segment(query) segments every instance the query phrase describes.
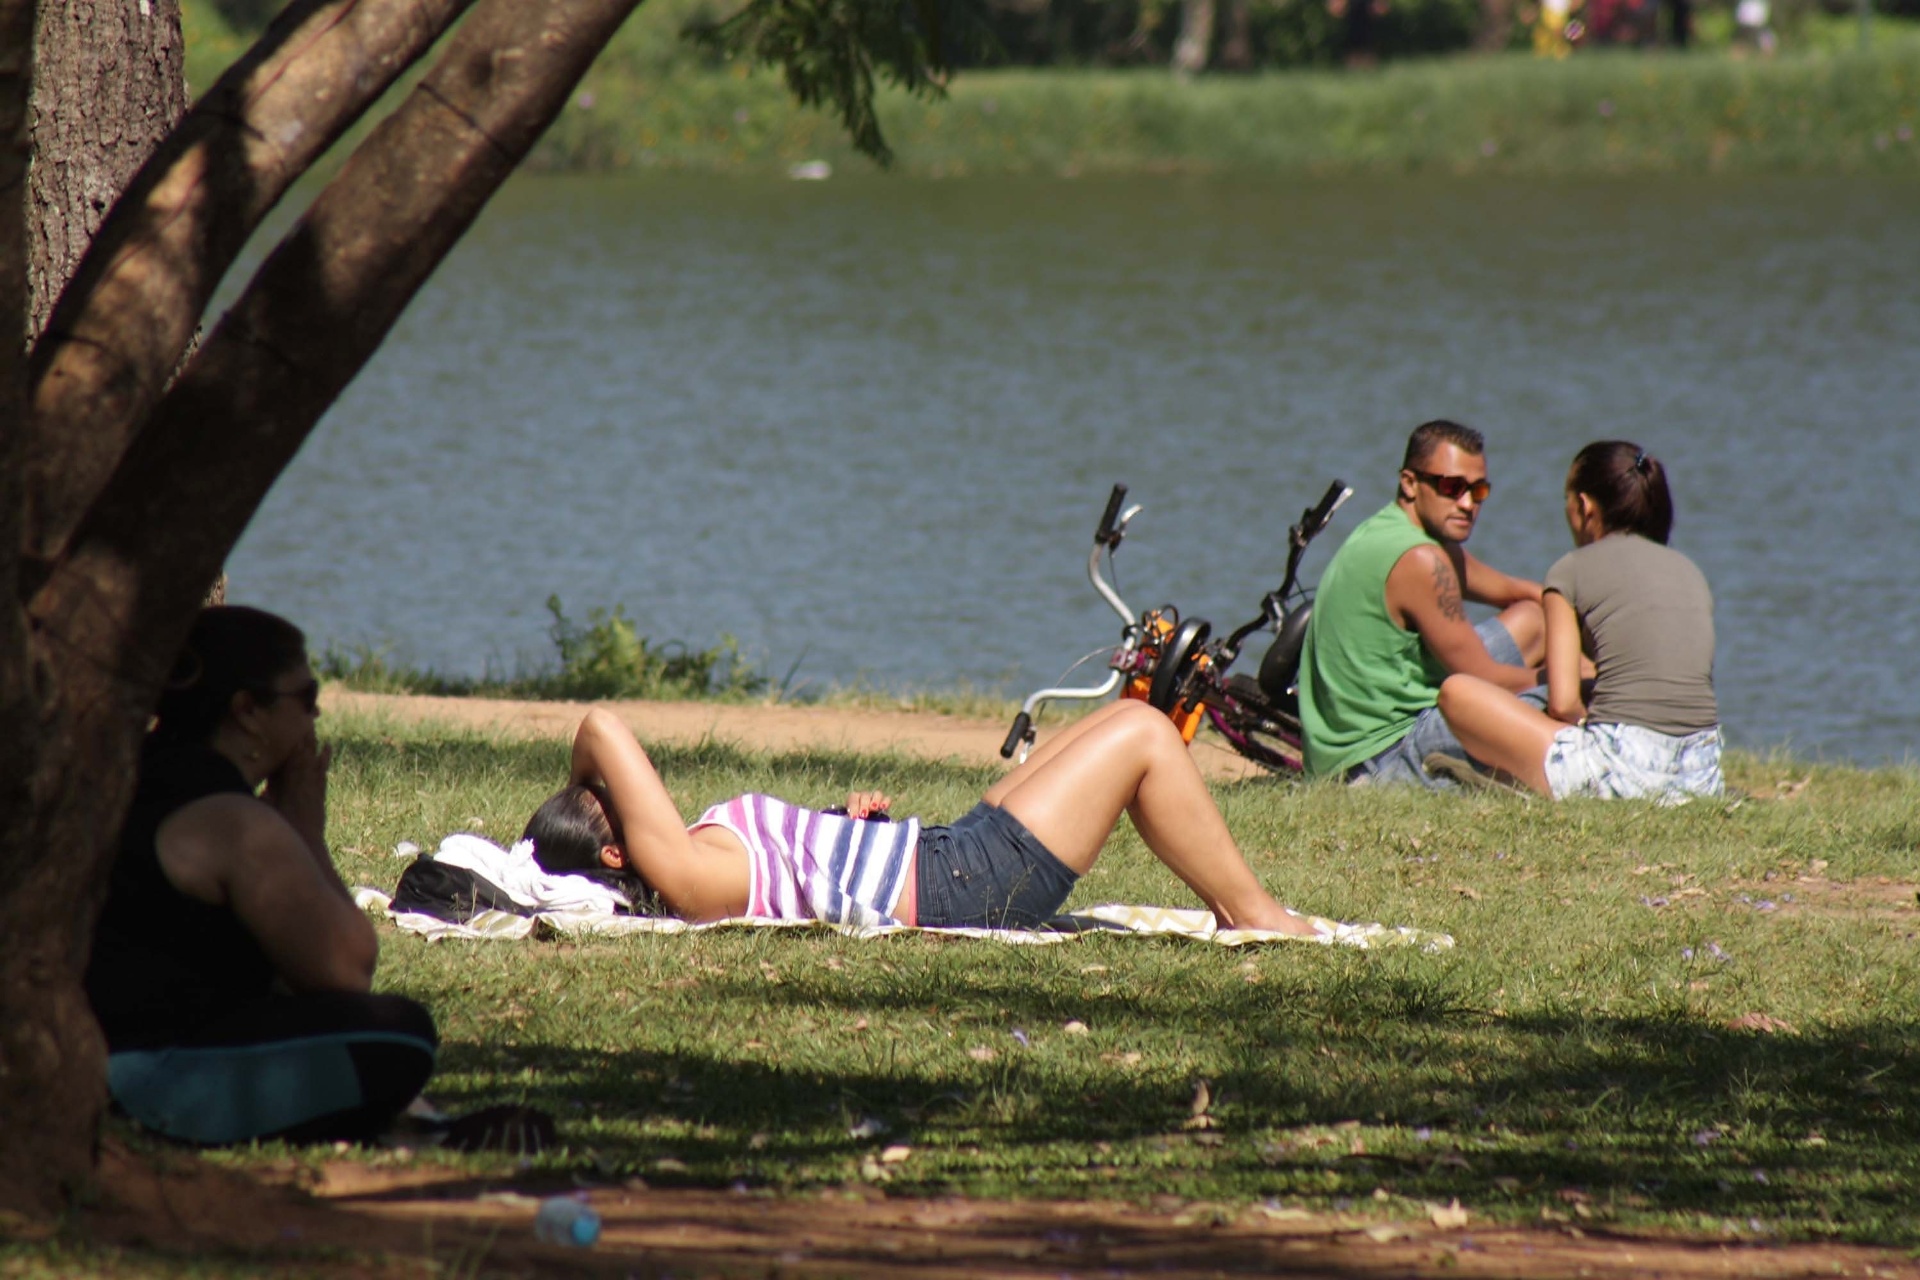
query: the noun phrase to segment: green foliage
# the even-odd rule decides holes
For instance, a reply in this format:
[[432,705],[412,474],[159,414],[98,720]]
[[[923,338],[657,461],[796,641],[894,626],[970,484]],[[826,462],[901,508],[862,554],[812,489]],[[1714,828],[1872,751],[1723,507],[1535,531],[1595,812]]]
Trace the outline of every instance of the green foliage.
[[563,700],[719,698],[738,699],[763,695],[769,680],[742,656],[737,638],[724,633],[713,647],[697,650],[677,640],[656,643],[640,633],[621,605],[590,609],[584,625],[566,616],[558,596],[550,596],[545,605],[552,618],[549,634],[555,647],[556,665],[506,676],[488,674],[477,677],[445,676],[394,662],[386,649],[368,646],[331,647],[312,661],[317,674],[363,692],[475,696]]
[[[1585,1229],[1678,1229],[1738,1241],[1828,1239],[1920,1245],[1920,955],[1912,945],[1920,775],[1735,756],[1731,779],[1755,797],[1664,809],[1629,802],[1548,804],[1511,795],[1446,796],[1253,782],[1215,788],[1229,823],[1263,881],[1308,910],[1449,931],[1458,945],[1440,956],[1285,945],[1249,950],[1102,937],[1037,949],[914,937],[869,941],[787,931],[505,943],[425,942],[384,927],[380,985],[426,1001],[443,1030],[442,1070],[428,1094],[447,1109],[523,1101],[557,1113],[565,1149],[540,1156],[536,1173],[795,1192],[845,1185],[887,1144],[910,1146],[886,1194],[1145,1199],[1164,1194],[1236,1208],[1256,1201],[1405,1218],[1457,1196],[1482,1224],[1572,1220]],[[330,716],[322,726],[336,744],[328,835],[348,881],[392,887],[395,843],[470,829],[509,839],[567,768],[564,742],[518,741]],[[759,753],[712,744],[652,750],[682,813],[751,789],[819,805],[872,785],[934,821],[963,813],[997,771],[890,757]],[[1073,901],[1193,902],[1124,823]],[[1211,1129],[1189,1126],[1195,1079],[1211,1081]],[[476,1179],[510,1173],[507,1157],[475,1158]],[[271,1146],[226,1157],[242,1165],[279,1158]]]
[[778,68],[791,95],[806,107],[829,106],[836,111],[856,150],[884,166],[893,160],[875,111],[876,73],[903,92],[916,97],[938,98],[944,91],[943,78],[960,57],[986,48],[986,27],[973,0],[751,0],[726,20],[693,23],[688,32],[697,42],[728,56],[745,56],[757,65]]
[[559,657],[559,668],[551,683],[554,696],[571,699],[656,698],[759,693],[767,681],[741,658],[737,639],[724,633],[716,647],[697,651],[676,640],[653,646],[618,604],[610,611],[592,608],[584,627],[567,618],[557,595],[548,597],[546,606],[553,619],[550,633]]

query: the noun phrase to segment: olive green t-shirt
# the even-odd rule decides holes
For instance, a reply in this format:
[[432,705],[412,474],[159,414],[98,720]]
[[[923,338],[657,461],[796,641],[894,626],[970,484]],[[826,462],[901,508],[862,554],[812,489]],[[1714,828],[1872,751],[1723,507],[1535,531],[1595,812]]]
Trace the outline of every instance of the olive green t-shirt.
[[1556,561],[1542,587],[1567,599],[1580,619],[1583,651],[1594,661],[1596,676],[1587,718],[1596,722],[1635,725],[1673,736],[1684,736],[1719,723],[1712,677],[1715,646],[1712,595],[1702,572],[1684,554],[1635,534],[1616,532],[1578,549]]
[[1312,776],[1337,773],[1373,757],[1403,738],[1419,715],[1436,704],[1438,687],[1448,672],[1426,649],[1418,633],[1397,625],[1388,612],[1385,594],[1387,575],[1406,552],[1422,545],[1439,545],[1394,502],[1356,527],[1329,564],[1316,590],[1302,657],[1299,694],[1307,773]]

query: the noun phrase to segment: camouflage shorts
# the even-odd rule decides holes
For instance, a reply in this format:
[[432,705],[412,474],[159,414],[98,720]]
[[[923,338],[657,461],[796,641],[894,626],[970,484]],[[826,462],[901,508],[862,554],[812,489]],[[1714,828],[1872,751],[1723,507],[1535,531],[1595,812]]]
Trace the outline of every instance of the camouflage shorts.
[[1665,803],[1679,803],[1693,795],[1714,796],[1722,794],[1721,738],[1718,726],[1676,737],[1639,726],[1614,723],[1589,724],[1559,729],[1545,759],[1545,775],[1555,799],[1582,796],[1605,798],[1652,798]]

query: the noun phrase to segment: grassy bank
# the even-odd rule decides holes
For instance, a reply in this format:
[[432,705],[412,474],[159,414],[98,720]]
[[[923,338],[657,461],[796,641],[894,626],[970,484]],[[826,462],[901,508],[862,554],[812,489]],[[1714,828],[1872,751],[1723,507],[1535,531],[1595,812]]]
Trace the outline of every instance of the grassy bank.
[[[933,176],[1004,173],[1087,174],[1137,172],[1604,174],[1742,172],[1920,172],[1920,40],[1869,53],[1740,62],[1724,56],[1674,57],[1595,55],[1555,64],[1519,55],[1403,64],[1361,74],[1311,71],[1179,83],[1158,72],[997,71],[963,74],[945,102],[925,103],[890,94],[880,115],[905,172]],[[831,119],[793,109],[767,77],[681,71],[654,78],[627,77],[602,68],[540,146],[538,164],[569,169],[659,168],[754,173],[816,158],[860,168]]]
[[[1245,783],[1216,792],[1262,878],[1303,908],[1451,932],[1459,945],[1444,955],[1284,946],[1244,952],[1140,940],[1090,939],[1051,948],[762,934],[476,944],[384,934],[381,985],[427,1001],[446,1041],[434,1099],[452,1110],[515,1101],[554,1111],[567,1146],[539,1168],[586,1179],[806,1191],[883,1178],[886,1194],[1176,1198],[1229,1211],[1254,1202],[1413,1217],[1456,1196],[1478,1220],[1668,1226],[1750,1241],[1816,1237],[1920,1245],[1920,957],[1911,868],[1920,833],[1920,776],[1737,757],[1732,778],[1754,798],[1660,810],[1636,804],[1550,806],[1503,794],[1465,799]],[[565,768],[564,747],[329,717],[336,748],[330,834],[349,880],[392,886],[402,839],[429,847],[455,829],[509,839]],[[812,754],[773,758],[713,747],[657,753],[681,809],[755,788],[823,804],[858,784],[888,788],[908,810],[945,820],[968,808],[991,772],[909,760]],[[1124,827],[1074,901],[1192,902]],[[1192,1124],[1196,1081],[1209,1081],[1211,1124]],[[882,1167],[874,1157],[896,1143],[912,1154]]]
[[[962,73],[946,101],[928,103],[886,93],[881,116],[904,172],[925,175],[1232,171],[1307,174],[1441,172],[1561,174],[1812,172],[1920,173],[1920,25],[1881,17],[1873,49],[1857,51],[1848,25],[1820,18],[1793,51],[1765,60],[1710,49],[1684,56],[1593,51],[1559,63],[1520,54],[1399,63],[1368,72],[1300,71],[1177,82],[1162,71],[1001,70]],[[842,172],[866,169],[832,118],[794,106],[776,78],[700,63],[671,40],[686,5],[644,8],[601,59],[536,153],[534,164],[549,169],[785,173],[792,164],[824,159]],[[203,87],[243,46],[204,6],[189,6],[190,80]]]

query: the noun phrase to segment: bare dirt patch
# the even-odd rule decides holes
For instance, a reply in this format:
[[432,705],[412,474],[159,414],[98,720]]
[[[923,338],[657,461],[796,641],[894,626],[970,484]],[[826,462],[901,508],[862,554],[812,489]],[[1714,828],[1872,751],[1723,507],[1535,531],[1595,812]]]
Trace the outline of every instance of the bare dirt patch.
[[81,1229],[92,1241],[323,1275],[481,1275],[1011,1278],[1091,1276],[1192,1278],[1235,1275],[1547,1277],[1920,1276],[1920,1266],[1890,1250],[1817,1244],[1758,1245],[1749,1242],[1581,1231],[1573,1227],[1435,1226],[1427,1220],[1391,1223],[1257,1206],[1241,1210],[1204,1204],[1031,1203],[888,1198],[870,1186],[780,1198],[749,1193],[602,1185],[584,1193],[606,1224],[600,1244],[587,1250],[541,1245],[530,1230],[538,1189],[420,1169],[377,1169],[347,1160],[256,1178],[211,1166],[187,1152],[144,1155],[110,1141],[102,1159],[100,1201],[82,1214]]
[[[837,707],[699,702],[622,701],[606,703],[644,742],[686,745],[715,741],[773,754],[808,749],[874,754],[891,752],[979,765],[1004,765],[998,752],[1009,727],[1005,722],[905,711]],[[436,724],[517,736],[561,738],[572,734],[586,708],[584,704],[361,693],[330,687],[323,693],[322,709],[388,718],[403,724]],[[1264,771],[1217,740],[1203,735],[1194,744],[1194,757],[1209,778],[1229,780],[1261,775]]]

